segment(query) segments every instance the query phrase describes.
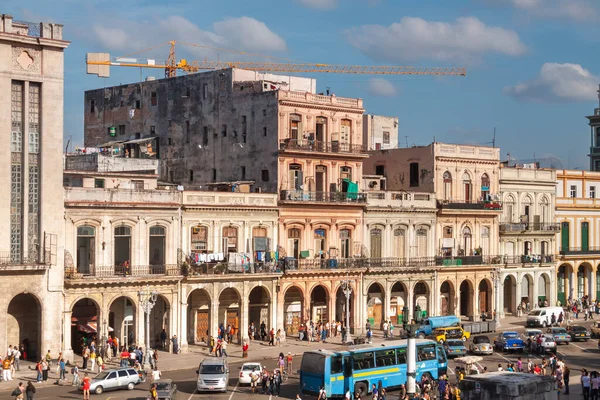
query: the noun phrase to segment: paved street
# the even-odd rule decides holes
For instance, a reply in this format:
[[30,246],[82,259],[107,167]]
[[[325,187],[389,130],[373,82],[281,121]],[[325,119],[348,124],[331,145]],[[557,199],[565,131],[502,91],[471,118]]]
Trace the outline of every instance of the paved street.
[[[237,375],[242,362],[259,360],[270,369],[275,367],[277,354],[281,351],[285,353],[290,351],[296,354],[294,370],[298,368],[300,360],[300,353],[308,348],[305,344],[300,344],[292,339],[279,349],[254,343],[249,359],[241,359],[237,346],[233,346],[233,356],[229,358],[231,374],[228,393],[212,393],[209,398],[230,400],[247,398],[251,395],[249,387],[237,385]],[[163,369],[177,369],[164,372],[163,377],[172,379],[176,382],[180,392],[178,399],[189,400],[207,398],[206,394],[195,393],[196,366],[206,353],[198,352],[176,356],[161,352]],[[600,352],[597,347],[597,339],[586,342],[579,342],[559,346],[558,354],[563,358],[571,369],[571,394],[568,398],[579,399],[581,391],[579,385],[580,369],[584,367],[590,370],[600,370]],[[55,375],[51,374],[51,382],[39,385],[36,400],[47,399],[71,399],[82,398],[82,394],[70,386],[59,386],[54,384]],[[487,367],[489,371],[495,371],[499,363],[505,368],[508,362],[515,362],[520,355],[526,365],[528,353],[508,353],[496,352],[492,355],[485,357],[479,368]],[[91,397],[98,400],[111,399],[146,399],[149,383],[139,385],[134,391],[117,391]],[[294,399],[298,386],[298,378],[295,373],[282,385],[280,399]],[[511,330],[524,331],[524,320],[509,319],[503,320],[501,330]],[[1,383],[0,399],[10,399],[9,394],[19,381],[17,379],[9,383]],[[332,343],[313,345],[309,348],[338,348],[342,346],[334,341]],[[450,381],[455,381],[455,363],[451,360],[449,364]],[[34,375],[29,371],[20,375],[24,381]],[[267,399],[276,397],[261,394],[254,397]],[[541,356],[530,356],[534,362],[541,362]],[[391,393],[390,399],[397,399],[396,393]],[[577,321],[589,327],[590,322]],[[380,342],[380,338],[376,336],[375,343]],[[493,340],[495,334],[487,334]]]

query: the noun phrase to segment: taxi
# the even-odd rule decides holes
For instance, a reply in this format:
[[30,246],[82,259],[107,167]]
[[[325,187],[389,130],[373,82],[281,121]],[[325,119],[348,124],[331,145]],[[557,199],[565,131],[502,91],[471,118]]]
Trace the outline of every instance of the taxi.
[[468,340],[471,334],[470,332],[464,330],[460,327],[453,326],[455,327],[436,328],[431,334],[438,343],[443,343],[450,339],[458,339],[464,342]]

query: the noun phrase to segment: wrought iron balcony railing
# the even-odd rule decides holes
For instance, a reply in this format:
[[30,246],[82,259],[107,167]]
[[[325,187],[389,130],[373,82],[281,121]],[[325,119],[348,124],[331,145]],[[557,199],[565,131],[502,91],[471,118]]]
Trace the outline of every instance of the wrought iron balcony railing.
[[282,190],[280,193],[280,201],[291,202],[307,202],[330,203],[367,203],[367,197],[365,193],[335,192],[310,192],[299,190]]
[[336,141],[328,142],[305,139],[284,139],[280,141],[279,150],[284,152],[287,151],[292,151],[330,153],[355,154],[367,154],[368,147],[361,144],[353,144],[340,142]]
[[476,201],[454,200],[438,200],[438,207],[442,209],[463,210],[478,210],[501,211],[502,209],[502,202],[496,201]]
[[148,277],[171,276],[175,277],[183,275],[182,267],[175,264],[162,265],[128,266],[104,266],[100,267],[94,266],[74,268],[69,268],[65,269],[65,279],[82,279],[105,278],[141,278]]
[[499,223],[499,229],[501,233],[507,233],[511,232],[515,233],[520,232],[535,232],[533,231],[553,233],[560,231],[560,223],[542,223],[531,222],[527,223]]

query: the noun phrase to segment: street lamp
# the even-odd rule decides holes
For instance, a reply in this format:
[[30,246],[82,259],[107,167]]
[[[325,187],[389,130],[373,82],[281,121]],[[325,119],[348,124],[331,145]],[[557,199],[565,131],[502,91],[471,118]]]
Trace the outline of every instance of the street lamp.
[[346,343],[352,343],[350,331],[350,297],[352,293],[352,288],[347,274],[346,280],[342,281],[342,290],[346,298]]
[[145,290],[140,290],[139,293],[140,305],[146,315],[146,331],[145,329],[146,337],[146,347],[144,364],[143,369],[150,369],[150,355],[149,351],[150,347],[150,314],[152,309],[157,301],[158,295],[158,291],[151,291],[148,284]]
[[490,273],[491,278],[492,278],[494,283],[495,299],[494,304],[495,302],[494,313],[494,320],[496,327],[496,329],[500,327],[500,321],[498,309],[500,300],[499,288],[501,276],[501,268],[494,268]]
[[420,307],[418,304],[415,308],[415,313],[414,320],[415,324],[411,324],[408,313],[408,307],[404,305],[402,314],[403,322],[403,328],[406,333],[408,338],[407,349],[407,378],[406,391],[410,398],[413,398],[416,392],[416,332],[419,327],[419,323],[421,319],[420,312]]

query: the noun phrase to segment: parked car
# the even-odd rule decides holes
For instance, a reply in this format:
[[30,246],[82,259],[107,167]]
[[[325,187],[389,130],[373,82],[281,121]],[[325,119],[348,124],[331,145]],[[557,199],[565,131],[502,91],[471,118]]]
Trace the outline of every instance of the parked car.
[[518,332],[512,331],[505,331],[500,334],[494,341],[494,346],[498,349],[505,351],[518,351],[522,352],[525,346],[524,342],[519,336]]
[[554,338],[557,344],[564,343],[568,345],[571,341],[571,337],[565,328],[558,327],[548,328],[548,333],[550,333]]
[[597,323],[592,324],[591,329],[591,337],[594,338],[600,338],[600,322],[595,322]]
[[262,370],[261,363],[255,362],[249,362],[244,364],[240,367],[239,382],[240,386],[244,384],[248,385],[251,383],[251,379],[250,375],[253,370],[256,370],[260,374]]
[[532,339],[531,351],[535,353],[539,353],[538,345],[543,347],[545,353],[550,352],[556,354],[557,350],[557,344],[552,334],[543,334],[541,344],[539,345],[538,344],[536,339]]
[[591,337],[590,333],[586,328],[586,327],[579,325],[573,325],[568,327],[567,326],[567,331],[570,335],[572,341],[588,341]]
[[459,339],[450,339],[445,342],[443,346],[445,350],[446,354],[448,358],[452,357],[456,357],[463,356],[467,354],[467,350],[465,346],[463,341]]
[[157,392],[159,400],[176,400],[177,396],[177,384],[173,383],[172,379],[161,379],[154,382],[157,386]]
[[200,364],[196,372],[198,374],[197,387],[198,392],[207,391],[219,391],[226,392],[229,380],[229,368],[225,358],[205,358]]
[[[136,385],[140,383],[140,377],[137,371],[132,368],[120,368],[116,369],[112,369],[106,370],[93,377],[90,386],[90,392],[98,394],[101,394],[106,391],[124,389],[133,390]],[[83,390],[81,385],[78,390]]]
[[469,349],[473,354],[493,354],[493,347],[488,337],[484,335],[473,336]]
[[438,328],[433,331],[432,335],[438,343],[443,343],[448,340],[453,339],[459,339],[465,342],[470,336],[470,332],[465,331],[460,327],[453,327]]

